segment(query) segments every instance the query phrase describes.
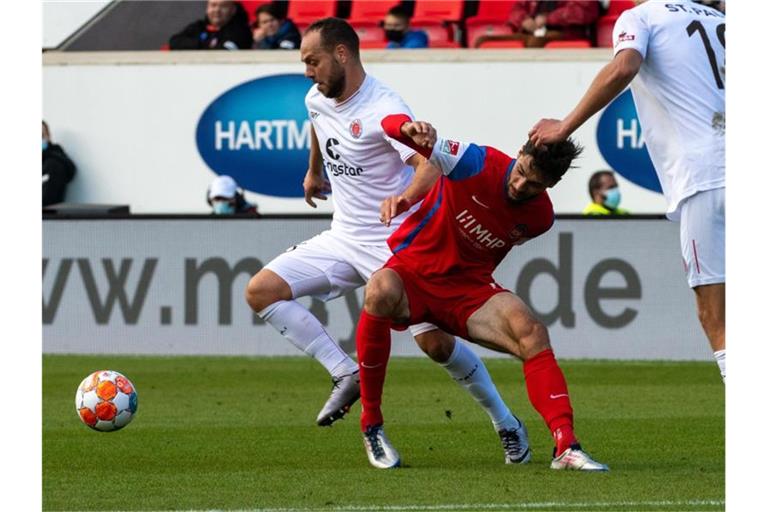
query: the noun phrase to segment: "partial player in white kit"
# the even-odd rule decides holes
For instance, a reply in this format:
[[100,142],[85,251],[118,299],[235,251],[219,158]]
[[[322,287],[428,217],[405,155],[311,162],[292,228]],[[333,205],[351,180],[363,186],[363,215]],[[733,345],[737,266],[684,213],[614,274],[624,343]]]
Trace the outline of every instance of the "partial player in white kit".
[[[398,215],[412,208],[431,186],[433,180],[422,180],[421,175],[435,175],[419,171],[420,167],[433,165],[415,151],[385,135],[380,121],[388,115],[398,113],[412,115],[409,108],[396,93],[365,72],[359,57],[359,41],[352,27],[341,19],[327,18],[316,22],[307,29],[301,44],[301,57],[306,66],[305,74],[315,82],[305,99],[312,126],[309,169],[304,181],[305,199],[314,208],[314,199],[324,199],[332,186],[334,211],[330,229],[290,249],[270,262],[249,281],[245,296],[251,308],[297,347],[320,362],[332,376],[333,384],[331,395],[317,417],[317,425],[326,426],[343,417],[360,395],[358,364],[343,351],[315,317],[295,299],[308,295],[327,301],[362,286],[392,256],[386,240],[407,215]],[[486,411],[501,439],[507,464],[528,461],[528,443],[524,425],[510,411],[501,398],[481,360],[467,346],[430,324],[418,324],[411,331],[422,350],[442,366]],[[424,130],[431,129],[428,125],[416,125]]]
[[725,381],[725,21],[725,15],[714,9],[685,0],[674,3],[650,0],[622,13],[613,29],[614,59],[601,70],[575,109],[561,121],[546,119],[539,121],[528,134],[536,144],[565,139],[589,118],[604,107],[630,84],[646,144],[668,204],[667,217],[680,223],[681,247],[689,285],[696,295],[699,318],[712,348],[722,376]]

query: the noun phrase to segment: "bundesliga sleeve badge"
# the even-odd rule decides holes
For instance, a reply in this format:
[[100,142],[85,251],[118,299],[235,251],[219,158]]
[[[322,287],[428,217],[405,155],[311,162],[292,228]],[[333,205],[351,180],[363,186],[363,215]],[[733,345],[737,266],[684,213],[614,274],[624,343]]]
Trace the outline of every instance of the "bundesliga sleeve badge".
[[440,150],[441,152],[455,156],[457,155],[460,147],[460,143],[459,142],[446,139],[443,139]]

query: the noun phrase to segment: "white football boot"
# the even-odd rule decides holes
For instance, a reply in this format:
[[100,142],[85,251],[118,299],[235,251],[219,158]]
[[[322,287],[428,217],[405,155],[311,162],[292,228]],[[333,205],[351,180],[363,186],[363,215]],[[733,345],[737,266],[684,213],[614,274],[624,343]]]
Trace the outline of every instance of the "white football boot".
[[388,469],[395,468],[400,466],[400,457],[397,451],[392,445],[384,433],[382,424],[377,426],[368,427],[363,434],[364,445],[366,450],[369,461],[374,467],[381,469]]
[[330,426],[337,420],[341,419],[345,416],[352,406],[360,397],[360,389],[359,371],[336,378],[332,378],[333,385],[330,396],[315,420],[319,426]]
[[552,460],[550,469],[563,470],[596,471],[604,472],[609,470],[609,467],[592,459],[587,453],[583,451],[578,443],[574,443],[567,449],[563,451],[560,455]]

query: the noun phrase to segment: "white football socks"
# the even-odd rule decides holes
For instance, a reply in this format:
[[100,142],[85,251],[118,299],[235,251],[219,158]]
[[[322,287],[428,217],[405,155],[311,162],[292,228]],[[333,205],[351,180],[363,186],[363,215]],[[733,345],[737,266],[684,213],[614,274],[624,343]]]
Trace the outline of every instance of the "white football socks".
[[294,300],[289,301],[278,301],[265,308],[257,313],[261,318],[271,325],[295,346],[321,363],[333,377],[338,377],[358,371],[358,364],[344,352],[330,336],[315,316],[301,304]]
[[501,398],[483,362],[473,351],[457,339],[453,353],[446,362],[441,364],[456,382],[465,388],[469,393],[483,408],[489,416],[496,430],[509,429],[515,429],[519,427],[519,423]]
[[726,358],[726,351],[724,348],[723,350],[715,351],[713,354],[715,358],[719,368],[723,380],[725,383],[725,378],[726,372],[725,374]]

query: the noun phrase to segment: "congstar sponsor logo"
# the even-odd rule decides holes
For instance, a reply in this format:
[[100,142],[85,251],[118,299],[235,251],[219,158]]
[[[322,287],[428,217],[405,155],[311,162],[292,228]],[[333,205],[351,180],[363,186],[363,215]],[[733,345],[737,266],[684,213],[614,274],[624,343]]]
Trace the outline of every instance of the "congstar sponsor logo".
[[635,105],[630,90],[626,90],[613,101],[603,112],[598,123],[596,135],[599,149],[606,162],[619,174],[633,183],[649,190],[661,193],[661,187],[644,141]]
[[252,80],[231,88],[213,100],[206,108],[199,119],[196,130],[196,143],[198,151],[205,162],[215,173],[231,176],[245,189],[262,194],[283,197],[303,197],[302,181],[306,171],[309,152],[311,128],[304,102],[304,98],[312,83],[300,74],[282,74]]

